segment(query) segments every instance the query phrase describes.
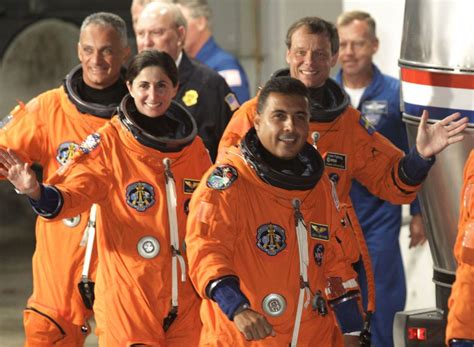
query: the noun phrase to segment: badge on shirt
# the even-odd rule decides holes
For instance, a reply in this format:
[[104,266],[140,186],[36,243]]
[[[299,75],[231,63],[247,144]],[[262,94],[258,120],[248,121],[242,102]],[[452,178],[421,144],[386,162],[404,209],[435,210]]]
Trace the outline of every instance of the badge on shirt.
[[310,222],[310,232],[311,238],[316,239],[327,241],[329,240],[329,226],[327,225]]
[[66,164],[68,160],[72,159],[72,158],[80,146],[73,142],[66,142],[61,144],[60,144],[58,149],[57,150],[56,160],[62,165]]
[[200,180],[190,179],[183,179],[183,189],[185,194],[192,194],[199,184]]
[[366,119],[370,122],[373,127],[377,127],[382,117],[388,115],[388,104],[387,100],[366,100],[362,105],[362,113]]
[[226,189],[231,186],[234,181],[239,177],[235,168],[229,165],[220,165],[215,168],[209,177],[207,181],[207,186],[213,189],[222,190]]
[[198,94],[196,90],[192,89],[187,91],[186,91],[183,97],[182,96],[182,100],[187,107],[193,106],[193,105],[197,104],[199,95]]
[[366,129],[366,130],[371,136],[376,130],[372,125],[370,121],[361,114],[359,121],[359,124]]
[[155,204],[155,197],[154,188],[150,184],[143,182],[136,182],[129,185],[126,190],[126,201],[129,206],[140,212],[143,212]]
[[328,151],[324,159],[325,163],[325,166],[330,167],[346,170],[346,155],[344,154],[329,152]]
[[101,137],[99,133],[94,133],[87,136],[87,137],[82,143],[79,148],[84,154],[88,154],[98,147],[100,143]]
[[286,248],[286,237],[284,229],[280,225],[270,223],[259,226],[257,230],[257,247],[264,252],[271,256],[275,256],[284,249]]

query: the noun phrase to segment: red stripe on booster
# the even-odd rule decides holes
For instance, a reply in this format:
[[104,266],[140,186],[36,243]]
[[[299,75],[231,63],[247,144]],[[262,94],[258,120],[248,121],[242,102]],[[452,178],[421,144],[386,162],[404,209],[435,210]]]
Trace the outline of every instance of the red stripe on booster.
[[442,73],[430,71],[409,69],[405,68],[401,68],[401,77],[402,81],[417,84],[440,87],[456,88],[469,89],[474,89],[474,75],[462,74],[452,74]]

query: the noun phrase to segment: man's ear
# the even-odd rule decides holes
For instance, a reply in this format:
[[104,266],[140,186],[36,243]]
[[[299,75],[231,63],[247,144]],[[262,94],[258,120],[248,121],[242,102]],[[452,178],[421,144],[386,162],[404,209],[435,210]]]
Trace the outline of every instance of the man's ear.
[[182,43],[180,44],[183,45],[184,45],[185,40],[186,36],[186,30],[184,26],[180,26],[177,28],[178,38],[178,42]]
[[258,132],[259,128],[260,128],[261,116],[257,113],[255,118],[254,119],[254,126],[257,132]]

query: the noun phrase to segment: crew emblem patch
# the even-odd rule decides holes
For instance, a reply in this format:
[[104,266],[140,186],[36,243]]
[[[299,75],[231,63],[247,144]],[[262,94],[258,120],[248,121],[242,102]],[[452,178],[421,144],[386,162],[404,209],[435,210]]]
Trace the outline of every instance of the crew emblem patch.
[[239,177],[235,168],[229,165],[222,165],[217,167],[216,167],[209,177],[207,181],[207,186],[213,189],[222,190],[226,189],[231,186],[234,181]]
[[155,202],[155,197],[154,188],[150,184],[143,182],[137,182],[129,185],[126,190],[126,201],[129,206],[135,209],[140,212],[142,212],[151,207]]
[[284,249],[286,248],[286,237],[284,229],[280,225],[270,223],[259,226],[257,230],[257,247],[264,252],[271,256],[275,256]]
[[310,222],[310,232],[311,238],[316,239],[327,241],[329,240],[329,226],[327,225]]
[[326,153],[325,161],[325,166],[330,167],[332,167],[345,170],[346,168],[346,155],[344,154],[335,153],[331,152]]
[[321,266],[322,264],[324,253],[324,247],[322,244],[318,244],[314,247],[313,252],[313,254],[315,261],[318,266]]
[[199,96],[196,90],[191,89],[191,90],[186,91],[186,92],[182,98],[182,100],[187,107],[193,106],[193,105],[197,104]]
[[97,148],[100,142],[100,134],[96,133],[87,136],[87,137],[82,143],[80,146],[80,150],[85,154],[89,154],[92,151]]
[[372,125],[370,121],[362,115],[361,114],[359,121],[360,125],[365,128],[367,132],[371,135],[377,130],[372,126]]
[[60,145],[57,151],[56,159],[61,165],[65,165],[69,159],[73,159],[72,158],[79,147],[80,146],[73,142],[67,142],[60,144]]
[[185,194],[192,194],[197,187],[200,181],[199,180],[191,179],[184,179],[183,182],[183,189]]

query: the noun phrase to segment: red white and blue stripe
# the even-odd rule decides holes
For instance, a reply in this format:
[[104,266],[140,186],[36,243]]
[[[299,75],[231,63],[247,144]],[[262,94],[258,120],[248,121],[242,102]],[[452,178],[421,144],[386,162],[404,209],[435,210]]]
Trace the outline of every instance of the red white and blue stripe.
[[455,112],[460,112],[462,116],[466,116],[470,119],[469,123],[474,123],[474,74],[453,74],[438,72],[405,68],[401,68],[401,89],[405,114],[420,117],[424,109],[428,110],[430,119],[442,119]]

